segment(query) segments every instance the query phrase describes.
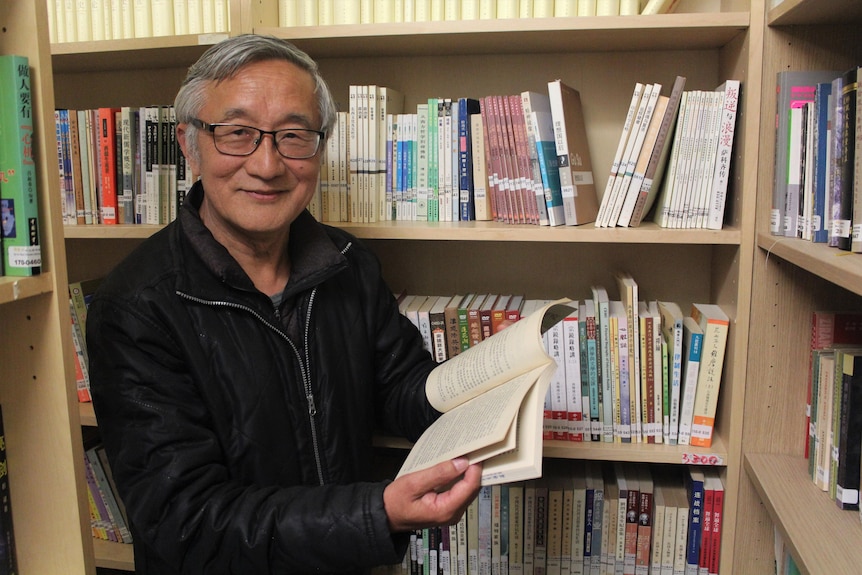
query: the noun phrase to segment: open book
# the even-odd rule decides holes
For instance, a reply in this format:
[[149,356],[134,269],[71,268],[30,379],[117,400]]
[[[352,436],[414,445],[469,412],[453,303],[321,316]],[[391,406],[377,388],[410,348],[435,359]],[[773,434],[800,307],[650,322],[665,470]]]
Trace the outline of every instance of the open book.
[[547,304],[524,318],[438,366],[431,372],[426,383],[426,393],[431,404],[443,414],[419,439],[411,450],[398,475],[430,467],[440,462],[464,456],[472,463],[483,462],[482,485],[490,485],[540,477],[542,472],[542,436],[544,400],[552,375],[558,366],[546,351],[542,335],[574,310],[565,298]]

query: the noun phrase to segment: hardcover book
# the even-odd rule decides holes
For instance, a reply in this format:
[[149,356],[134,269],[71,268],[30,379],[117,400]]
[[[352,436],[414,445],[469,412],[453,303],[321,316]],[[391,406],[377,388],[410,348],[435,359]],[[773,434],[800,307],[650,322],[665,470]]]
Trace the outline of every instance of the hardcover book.
[[[417,441],[402,466],[398,476],[457,457],[467,456],[471,463],[484,462],[482,482],[487,485],[533,478],[541,476],[542,461],[542,428],[543,404],[556,364],[545,350],[541,335],[573,311],[564,299],[543,306],[535,312],[435,368],[426,382],[426,393],[432,405],[443,414]],[[471,434],[465,434],[463,429],[471,429]]]

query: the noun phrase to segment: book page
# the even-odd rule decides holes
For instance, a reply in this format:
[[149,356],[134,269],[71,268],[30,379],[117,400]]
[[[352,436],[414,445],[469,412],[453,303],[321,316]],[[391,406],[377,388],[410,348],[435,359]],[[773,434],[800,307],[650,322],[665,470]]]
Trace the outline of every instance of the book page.
[[533,313],[438,366],[431,372],[426,383],[426,394],[432,406],[439,411],[445,412],[517,376],[553,362],[546,352],[541,337],[542,333],[571,313],[572,308],[566,305],[569,300],[562,299],[550,303]]
[[[423,433],[412,449],[398,475],[432,466],[440,462],[467,455],[471,463],[477,463],[500,453],[515,449],[515,421],[523,399],[536,383],[544,368],[540,367],[502,384],[479,396],[445,413]],[[472,452],[482,450],[480,455]]]

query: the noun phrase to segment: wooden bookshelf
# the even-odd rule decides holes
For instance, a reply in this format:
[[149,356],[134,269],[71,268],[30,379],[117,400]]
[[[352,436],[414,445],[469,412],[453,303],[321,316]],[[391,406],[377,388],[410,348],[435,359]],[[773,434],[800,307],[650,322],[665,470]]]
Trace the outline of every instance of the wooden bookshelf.
[[773,529],[777,529],[804,573],[847,573],[859,571],[862,536],[858,512],[839,511],[827,495],[818,491],[808,477],[804,457],[811,315],[816,310],[862,310],[862,258],[824,245],[769,234],[775,148],[776,74],[782,70],[847,69],[862,62],[862,48],[857,39],[862,16],[862,5],[851,0],[786,0],[766,12],[762,53],[762,107],[759,150],[761,168],[756,172],[757,199],[750,327],[743,442],[745,479],[740,484],[737,545],[734,559],[748,573],[773,573],[775,561]]
[[[655,16],[412,23],[279,29],[276,0],[230,0],[231,35],[247,31],[290,39],[317,59],[337,98],[345,100],[349,84],[377,83],[403,91],[407,109],[428,96],[484,95],[546,89],[548,81],[559,77],[581,90],[597,188],[603,189],[634,81],[661,82],[669,87],[677,74],[687,76],[689,89],[713,89],[728,77],[742,80],[744,87],[726,222],[723,230],[663,230],[648,222],[635,229],[544,228],[483,222],[428,224],[424,223],[338,224],[370,245],[381,260],[392,289],[444,294],[467,290],[511,291],[533,297],[586,297],[592,284],[602,284],[614,291],[614,273],[624,270],[633,273],[645,298],[676,300],[685,308],[694,300],[722,304],[732,319],[714,443],[708,450],[675,446],[545,443],[546,456],[679,465],[694,461],[722,468],[727,500],[722,550],[722,573],[766,574],[737,559],[737,548],[747,535],[749,513],[738,496],[745,478],[742,461],[749,360],[749,320],[755,252],[755,210],[761,170],[758,160],[765,125],[761,117],[761,91],[766,11],[764,0],[684,0],[685,12]],[[60,44],[51,47],[56,107],[89,108],[100,106],[166,104],[171,102],[188,66],[218,37],[184,36],[177,37]],[[106,274],[118,260],[161,226],[66,226],[62,280],[78,281]],[[130,547],[96,541],[94,565],[133,570]],[[96,425],[91,406],[79,405],[75,423]],[[402,450],[409,446],[401,439],[376,438],[377,446]],[[0,282],[0,303],[11,291]],[[74,379],[67,374],[67,389],[74,389]],[[458,253],[459,265],[452,265],[452,253]]]

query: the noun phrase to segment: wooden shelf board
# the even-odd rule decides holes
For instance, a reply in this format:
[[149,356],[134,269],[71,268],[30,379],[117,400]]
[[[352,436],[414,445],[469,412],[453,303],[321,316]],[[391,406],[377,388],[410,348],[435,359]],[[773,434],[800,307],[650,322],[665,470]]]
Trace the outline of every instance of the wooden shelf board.
[[43,294],[50,293],[53,289],[53,274],[49,272],[44,272],[36,276],[24,277],[0,276],[0,305]]
[[81,425],[94,427],[98,425],[95,414],[94,408],[92,402],[78,402],[79,410],[79,416]]
[[[727,465],[728,453],[722,441],[716,437],[711,448],[697,448],[689,446],[638,443],[630,444],[586,442],[544,441],[542,454],[546,457],[564,459],[585,459],[609,461],[625,461],[672,464],[692,464],[709,465],[722,467]],[[385,436],[374,436],[374,446],[379,447],[410,450],[412,444],[407,440]]]
[[[364,223],[332,223],[362,239],[495,241],[537,242],[592,243],[624,243],[647,244],[659,243],[713,245],[740,245],[742,233],[737,229],[728,227],[722,230],[673,230],[661,228],[652,223],[645,223],[636,228],[596,228],[591,225],[550,227],[521,224],[512,225],[493,222],[399,222]],[[155,225],[88,225],[84,226],[65,226],[64,231],[65,239],[113,239],[146,238],[163,227]]]
[[64,226],[64,235],[65,239],[141,239],[149,237],[164,227],[160,225],[138,224],[140,225],[119,224],[117,225],[70,225]]
[[842,287],[858,295],[862,295],[862,255],[830,247],[822,243],[816,243],[799,239],[774,236],[766,232],[762,232],[757,235],[757,245],[771,256],[776,256],[804,269],[811,273]]
[[97,567],[113,569],[134,572],[134,559],[133,546],[130,544],[118,543],[94,538],[93,543],[95,558]]
[[784,538],[794,559],[804,573],[858,573],[862,560],[862,547],[858,543],[862,538],[862,525],[858,511],[840,510],[829,496],[814,485],[807,473],[807,462],[804,458],[785,455],[749,453],[745,457],[745,469],[767,510]]
[[781,4],[769,10],[767,17],[769,24],[773,26],[799,24],[816,24],[862,22],[862,3],[857,0],[784,0]]
[[51,45],[52,67],[55,73],[114,70],[119,69],[135,69],[185,67],[195,62],[208,47],[228,37],[226,33],[187,35],[115,40],[57,43]]
[[[257,27],[254,33],[275,35],[292,41],[316,58],[372,56],[418,56],[422,55],[544,53],[582,51],[598,51],[712,49],[725,46],[749,26],[748,12],[728,12],[634,16],[477,20],[300,27],[287,28]],[[128,69],[182,67],[192,64],[207,47],[224,38],[228,34],[202,34],[134,39],[60,43],[51,45],[53,70],[58,73]]]
[[351,56],[422,55],[544,53],[582,51],[607,51],[679,49],[710,49],[724,46],[749,26],[749,14],[744,12],[723,13],[671,14],[653,16],[621,16],[445,21],[386,24],[372,24],[283,28],[257,27],[254,33],[274,35],[290,40],[316,58]]

